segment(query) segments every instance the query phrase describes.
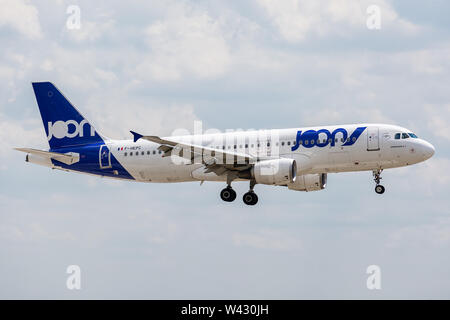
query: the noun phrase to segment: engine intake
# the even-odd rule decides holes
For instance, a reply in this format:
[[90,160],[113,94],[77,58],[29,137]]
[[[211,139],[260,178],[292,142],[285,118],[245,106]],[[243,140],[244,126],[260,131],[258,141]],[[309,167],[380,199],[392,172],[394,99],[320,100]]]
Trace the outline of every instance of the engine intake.
[[327,180],[327,176],[326,172],[321,174],[309,174],[298,176],[296,180],[292,183],[288,183],[287,185],[289,189],[299,191],[316,191],[324,189],[326,186]]
[[257,183],[262,184],[272,185],[292,183],[296,181],[297,170],[296,161],[292,159],[281,158],[283,159],[265,160],[257,162],[253,167],[251,171],[252,178],[254,178]]

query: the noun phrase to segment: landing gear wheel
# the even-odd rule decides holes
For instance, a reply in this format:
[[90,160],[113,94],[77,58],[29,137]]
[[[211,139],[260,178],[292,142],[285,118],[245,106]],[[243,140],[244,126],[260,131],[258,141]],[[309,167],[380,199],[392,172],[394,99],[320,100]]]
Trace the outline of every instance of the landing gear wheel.
[[255,205],[258,201],[258,197],[253,191],[249,191],[243,195],[243,202],[247,205]]
[[231,187],[227,187],[220,192],[220,196],[223,201],[227,202],[231,202],[235,200],[236,198],[236,193]]
[[378,194],[383,194],[385,191],[385,187],[381,185],[377,185],[375,188],[375,192]]

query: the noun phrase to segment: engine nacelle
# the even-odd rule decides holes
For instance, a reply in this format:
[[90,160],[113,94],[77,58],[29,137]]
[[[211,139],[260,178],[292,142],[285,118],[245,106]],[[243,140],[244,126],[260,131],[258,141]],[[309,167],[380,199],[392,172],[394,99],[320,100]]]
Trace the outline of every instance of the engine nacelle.
[[299,191],[316,191],[324,189],[326,187],[327,177],[326,173],[320,174],[313,174],[299,175],[293,183],[288,183],[287,185],[289,189]]
[[257,183],[261,184],[274,185],[281,184],[294,183],[296,179],[297,171],[296,161],[292,159],[283,158],[281,159],[269,160],[265,160],[257,162],[254,166],[251,171],[252,178],[254,178]]

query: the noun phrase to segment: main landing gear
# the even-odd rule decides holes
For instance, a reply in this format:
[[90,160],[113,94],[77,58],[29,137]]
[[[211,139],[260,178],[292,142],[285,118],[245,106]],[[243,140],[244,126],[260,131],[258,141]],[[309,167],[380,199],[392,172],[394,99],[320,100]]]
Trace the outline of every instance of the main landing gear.
[[243,196],[243,202],[247,205],[255,205],[258,201],[258,197],[254,191],[255,190],[253,190],[256,183],[254,180],[251,180],[250,183],[250,190],[246,193]]
[[231,202],[235,200],[237,195],[236,194],[236,193],[232,188],[231,186],[227,186],[226,188],[221,191],[220,196],[223,201],[227,202]]
[[[258,201],[258,197],[254,191],[254,187],[256,183],[253,179],[250,182],[250,190],[246,193],[243,196],[243,202],[247,205],[255,205]],[[227,202],[231,202],[235,200],[236,198],[236,193],[232,188],[230,183],[227,187],[220,192],[220,196],[223,201]]]
[[378,194],[383,194],[385,191],[385,187],[381,185],[380,184],[382,169],[378,169],[380,170],[374,170],[373,172],[374,180],[376,184],[375,191]]

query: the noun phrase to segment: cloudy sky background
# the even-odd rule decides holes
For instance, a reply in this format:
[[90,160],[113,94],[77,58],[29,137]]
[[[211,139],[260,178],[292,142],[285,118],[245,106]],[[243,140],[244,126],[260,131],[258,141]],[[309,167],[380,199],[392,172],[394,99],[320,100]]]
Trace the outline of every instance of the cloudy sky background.
[[[442,0],[428,1],[279,1],[261,0],[239,1],[46,1],[0,0],[0,257],[0,298],[272,298],[276,299],[321,298],[450,298],[450,200],[447,193],[450,186],[450,58],[450,2]],[[375,195],[371,172],[329,175],[328,189],[310,194],[259,185],[255,188],[261,200],[256,207],[245,206],[239,198],[248,188],[247,183],[235,183],[238,199],[229,205],[221,201],[218,194],[224,185],[216,183],[154,184],[128,183],[55,171],[24,163],[24,155],[11,149],[22,146],[46,148],[46,140],[30,81],[51,80],[103,134],[115,138],[130,138],[129,129],[156,135],[169,135],[178,128],[192,130],[195,119],[203,121],[204,128],[231,129],[276,128],[363,122],[385,122],[407,127],[436,146],[436,155],[426,163],[382,173],[387,191],[383,196]],[[383,290],[371,291],[366,288],[366,267],[373,264],[381,266]],[[82,289],[76,292],[66,289],[67,265],[78,264],[82,271]],[[67,6],[74,4],[81,8],[81,30],[70,30],[66,28]],[[381,8],[381,30],[368,30],[366,8],[373,3]]]

